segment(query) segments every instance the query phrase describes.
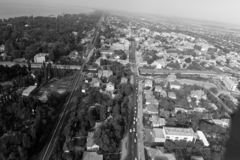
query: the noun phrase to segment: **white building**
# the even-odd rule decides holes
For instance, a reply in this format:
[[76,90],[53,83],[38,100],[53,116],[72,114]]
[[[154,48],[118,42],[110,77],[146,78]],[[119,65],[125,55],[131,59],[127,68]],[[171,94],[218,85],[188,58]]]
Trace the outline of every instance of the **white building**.
[[5,50],[5,46],[4,45],[0,45],[0,52],[4,52]]
[[175,140],[182,140],[191,141],[195,142],[196,136],[192,128],[183,128],[167,127],[163,127],[163,132],[165,139],[169,139],[174,141]]
[[28,88],[23,91],[22,96],[29,96],[31,93],[37,86],[29,86]]
[[199,139],[203,142],[204,146],[209,146],[209,143],[206,138],[203,132],[198,130],[197,132],[198,138]]
[[46,57],[49,55],[46,53],[40,53],[34,56],[34,62],[38,63],[42,63],[46,61]]
[[229,91],[235,91],[236,88],[238,84],[227,77],[224,77],[222,81],[226,87]]

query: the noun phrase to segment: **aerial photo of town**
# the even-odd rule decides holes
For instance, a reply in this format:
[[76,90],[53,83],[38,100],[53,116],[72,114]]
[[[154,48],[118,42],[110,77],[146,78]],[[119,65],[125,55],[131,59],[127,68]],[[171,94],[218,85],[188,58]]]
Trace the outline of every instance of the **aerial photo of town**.
[[233,119],[239,119],[237,115],[240,97],[240,30],[208,22],[163,17],[156,15],[132,13],[108,10],[95,9],[89,12],[73,14],[63,13],[57,15],[41,16],[20,16],[0,19],[0,160],[236,160],[240,160],[233,152],[240,152],[240,140],[233,139],[240,136],[240,131],[234,133]]

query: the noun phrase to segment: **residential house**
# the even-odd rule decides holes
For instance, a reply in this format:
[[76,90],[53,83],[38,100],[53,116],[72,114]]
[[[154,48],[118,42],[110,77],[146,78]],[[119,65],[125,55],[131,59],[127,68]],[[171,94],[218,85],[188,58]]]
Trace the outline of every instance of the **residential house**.
[[158,110],[158,105],[154,104],[148,104],[146,107],[146,113],[153,115],[157,115],[159,111]]
[[204,160],[204,158],[200,156],[191,156],[191,159],[189,160]]
[[161,142],[164,143],[166,140],[166,136],[165,138],[164,132],[162,128],[153,128],[152,133],[151,131],[152,138],[153,136],[153,141],[155,142],[159,142],[157,143]]
[[4,52],[5,51],[5,47],[2,43],[2,45],[0,45],[0,52]]
[[204,146],[207,146],[208,148],[209,144],[209,143],[207,139],[202,131],[198,130],[197,133],[198,139],[199,139],[203,142]]
[[200,113],[208,111],[204,108],[200,107],[197,107],[193,109],[195,112],[200,112]]
[[155,84],[159,84],[163,81],[162,78],[158,78],[154,79]]
[[155,60],[151,65],[152,66],[156,66],[156,69],[160,69],[164,68],[167,64],[165,60],[163,59],[157,59],[159,60]]
[[230,123],[230,119],[212,119],[211,122],[212,122],[223,127],[229,127]]
[[176,89],[180,89],[181,88],[181,84],[180,83],[176,81],[169,82],[170,84],[170,88],[173,89],[173,88]]
[[176,81],[177,78],[175,74],[170,74],[170,76],[169,74],[167,78],[168,82],[172,82]]
[[46,57],[50,54],[46,53],[38,53],[40,54],[36,54],[34,57],[34,62],[37,63],[41,63],[46,62]]
[[185,128],[169,127],[163,127],[163,134],[165,139],[169,139],[174,141],[175,140],[184,140],[192,142],[195,142],[196,138],[197,138],[192,128]]
[[128,79],[124,77],[122,77],[121,80],[121,84],[126,84],[128,81]]
[[94,143],[94,138],[93,140],[94,132],[89,132],[88,135],[87,139],[86,150],[91,152],[95,152],[99,150],[99,146]]
[[164,90],[163,89],[160,93],[161,96],[163,97],[167,97],[167,92]]
[[22,96],[29,96],[33,91],[34,90],[35,90],[37,86],[29,86],[28,88],[23,91]]
[[107,83],[106,87],[106,91],[113,93],[115,88],[113,83],[112,82],[108,82],[110,83]]
[[192,98],[196,98],[197,102],[197,105],[201,99],[202,99],[206,100],[207,98],[207,97],[203,90],[193,90],[193,92],[192,90],[190,95]]
[[146,99],[146,103],[147,105],[151,104],[158,105],[159,103],[159,101],[153,97],[154,98],[150,98]]
[[91,83],[92,87],[100,87],[100,80],[97,78],[92,78],[92,79]]
[[156,85],[155,88],[155,92],[161,92],[163,90],[161,86],[160,85]]
[[100,155],[95,152],[84,152],[83,155],[82,160],[103,160],[103,155]]
[[153,81],[149,79],[146,79],[144,85],[146,87],[151,87],[152,89]]
[[71,51],[68,56],[70,58],[74,60],[80,57],[79,52],[75,50],[73,51]]
[[100,53],[102,57],[107,57],[107,55],[113,55],[114,51],[112,50],[100,50]]
[[172,99],[176,99],[176,94],[173,92],[168,92],[168,97]]
[[147,147],[148,154],[151,160],[176,160],[175,156],[172,154],[167,154],[163,153],[160,149]]
[[183,108],[175,107],[175,114],[179,112],[183,113],[187,113],[189,111]]
[[224,77],[222,80],[222,81],[226,87],[229,91],[235,91],[235,90],[237,87],[238,83],[237,83],[233,81],[228,77]]
[[167,125],[166,124],[166,120],[163,118],[158,117],[158,115],[152,115],[151,119],[152,123],[152,127],[159,127]]
[[114,73],[110,70],[98,70],[98,78],[101,78],[102,76],[107,78],[113,74]]

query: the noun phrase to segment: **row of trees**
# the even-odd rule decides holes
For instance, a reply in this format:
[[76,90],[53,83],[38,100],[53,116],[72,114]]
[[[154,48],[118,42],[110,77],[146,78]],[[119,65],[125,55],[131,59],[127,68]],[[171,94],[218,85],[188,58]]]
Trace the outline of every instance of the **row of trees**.
[[[0,113],[0,136],[1,134],[0,143],[0,149],[1,151],[0,155],[1,159],[22,159],[20,160],[28,159],[38,153],[41,148],[44,144],[51,130],[52,126],[52,118],[56,115],[57,111],[63,102],[67,95],[60,95],[56,93],[50,93],[48,96],[49,100],[46,104],[42,104],[38,99],[30,97],[18,97],[15,93],[13,98],[6,103],[1,109]],[[2,136],[4,132],[6,135]]]
[[234,111],[237,110],[237,107],[233,102],[228,95],[221,94],[217,97],[219,97],[219,100],[220,98],[223,102],[224,103],[232,110]]
[[[53,61],[57,60],[61,56],[70,54],[68,53],[74,49],[78,50],[82,50],[83,46],[79,42],[84,36],[84,34],[91,30],[99,18],[101,16],[97,13],[94,13],[90,15],[80,14],[75,15],[66,14],[63,16],[58,16],[57,18],[51,17],[23,17],[11,18],[7,20],[4,20],[4,25],[1,26],[0,35],[0,44],[4,44],[6,53],[14,58],[19,58],[24,57],[27,59],[31,59],[38,53],[50,53],[49,58]],[[6,25],[10,23],[12,25]],[[28,27],[24,26],[28,24]]]

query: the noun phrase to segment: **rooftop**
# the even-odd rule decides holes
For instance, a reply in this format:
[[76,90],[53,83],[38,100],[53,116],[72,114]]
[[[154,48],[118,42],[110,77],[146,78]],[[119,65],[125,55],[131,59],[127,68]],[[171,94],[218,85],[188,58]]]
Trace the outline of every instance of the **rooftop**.
[[166,135],[172,135],[187,136],[195,136],[195,134],[192,128],[182,128],[168,127],[164,127],[163,130],[165,131]]
[[164,133],[162,128],[153,128],[153,136],[157,138],[164,138]]
[[48,53],[40,53],[38,54],[37,54],[33,57],[43,57],[48,55]]
[[84,152],[83,154],[83,158],[81,159],[86,160],[103,160],[103,155],[99,155],[95,152]]

